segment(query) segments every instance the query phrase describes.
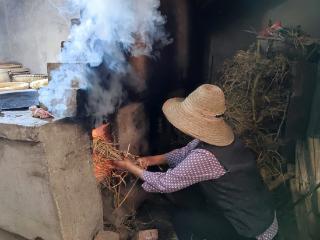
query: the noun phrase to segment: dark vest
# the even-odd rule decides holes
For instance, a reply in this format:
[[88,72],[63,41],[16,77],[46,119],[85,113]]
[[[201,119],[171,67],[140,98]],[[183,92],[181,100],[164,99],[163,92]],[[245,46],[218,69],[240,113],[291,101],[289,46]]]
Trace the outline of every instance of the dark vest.
[[210,204],[216,205],[222,211],[224,215],[232,224],[240,235],[247,237],[256,237],[265,231],[272,223],[274,219],[274,210],[272,206],[271,196],[265,186],[257,168],[255,156],[237,137],[232,144],[224,147],[220,147],[211,145],[201,142],[197,148],[204,149],[209,151],[214,154],[222,166],[226,169],[227,173],[223,176],[215,180],[201,182],[200,186]]

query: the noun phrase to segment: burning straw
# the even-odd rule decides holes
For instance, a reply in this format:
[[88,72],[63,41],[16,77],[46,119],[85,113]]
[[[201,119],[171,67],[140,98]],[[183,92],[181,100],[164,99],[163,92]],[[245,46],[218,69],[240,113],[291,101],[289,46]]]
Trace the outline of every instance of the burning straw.
[[234,58],[225,62],[221,78],[219,82],[225,93],[228,109],[226,113],[226,117],[228,121],[232,126],[236,134],[240,136],[244,141],[258,156],[257,161],[262,175],[266,183],[269,184],[276,178],[282,175],[282,164],[285,162],[278,150],[281,143],[281,133],[286,118],[286,114],[289,101],[290,89],[289,63],[286,57],[280,55],[270,58],[266,58],[256,54],[253,49],[248,51],[239,51]]
[[125,201],[133,190],[138,180],[138,177],[127,192],[125,196],[121,196],[122,191],[120,190],[126,187],[128,182],[132,179],[127,171],[123,170],[115,169],[112,163],[114,161],[122,161],[128,159],[135,163],[138,157],[133,155],[129,153],[130,146],[128,146],[128,150],[126,152],[118,150],[116,143],[111,142],[110,137],[108,137],[107,130],[108,125],[104,125],[94,130],[93,131],[93,157],[94,171],[97,181],[102,184],[110,190],[114,195],[114,206],[117,208],[121,206]]

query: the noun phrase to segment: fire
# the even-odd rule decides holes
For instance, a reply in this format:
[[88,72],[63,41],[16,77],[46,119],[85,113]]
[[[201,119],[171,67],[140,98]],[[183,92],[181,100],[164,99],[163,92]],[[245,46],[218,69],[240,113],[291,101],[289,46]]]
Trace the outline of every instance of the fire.
[[103,139],[109,142],[111,142],[112,139],[110,135],[109,134],[109,124],[104,124],[92,130],[92,135],[93,139]]
[[99,183],[103,182],[107,177],[111,176],[113,168],[112,163],[110,160],[106,159],[102,159],[98,152],[98,149],[95,147],[98,145],[94,144],[98,141],[102,141],[107,144],[112,142],[111,136],[109,135],[109,131],[108,124],[104,124],[99,127],[92,130],[93,146],[92,158],[93,162],[94,172],[96,178]]
[[115,208],[119,207],[125,202],[129,195],[133,190],[139,178],[133,178],[126,170],[114,169],[112,162],[115,161],[121,161],[127,159],[138,165],[142,167],[137,160],[138,156],[135,156],[129,153],[130,148],[129,145],[127,151],[122,151],[117,148],[117,144],[114,143],[109,133],[108,124],[105,124],[97,128],[92,131],[93,145],[93,151],[92,156],[95,176],[98,182],[105,186],[109,190],[114,194],[114,204]]

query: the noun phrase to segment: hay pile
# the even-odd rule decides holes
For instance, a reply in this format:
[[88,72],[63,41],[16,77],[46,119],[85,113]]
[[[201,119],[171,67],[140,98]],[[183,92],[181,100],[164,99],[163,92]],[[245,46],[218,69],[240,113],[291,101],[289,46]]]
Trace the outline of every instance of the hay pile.
[[290,84],[289,63],[285,56],[279,55],[270,58],[266,58],[257,54],[255,50],[239,51],[233,59],[229,60],[224,63],[222,75],[218,85],[224,90],[227,103],[226,119],[232,126],[235,132],[257,155],[258,166],[265,181],[268,184],[283,173],[282,168],[284,160],[278,150],[281,143],[281,134],[286,118],[286,113],[289,101],[290,91]]

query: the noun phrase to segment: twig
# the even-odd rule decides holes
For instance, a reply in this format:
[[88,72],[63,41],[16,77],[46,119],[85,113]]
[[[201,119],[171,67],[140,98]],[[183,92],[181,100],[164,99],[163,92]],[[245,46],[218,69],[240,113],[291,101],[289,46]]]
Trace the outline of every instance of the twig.
[[121,207],[126,200],[133,190],[139,179],[140,178],[137,178],[126,195],[123,200],[122,200],[118,206],[118,208]]
[[282,127],[286,119],[287,115],[287,114],[289,103],[290,94],[288,92],[287,97],[287,101],[286,99],[287,105],[286,103],[285,112],[284,110],[283,115],[278,129],[277,134],[275,138],[275,142],[277,142],[281,132]]
[[125,155],[127,157],[129,153],[130,147],[130,142],[128,145],[127,151]]
[[256,125],[256,113],[255,98],[257,85],[260,77],[260,74],[258,74],[255,79],[253,83],[253,85],[251,95],[252,112],[253,120],[254,124]]
[[283,183],[284,183],[288,180],[294,177],[294,174],[292,173],[286,173],[286,174],[278,176],[275,180],[269,183],[268,186],[269,190],[272,191],[274,190]]

